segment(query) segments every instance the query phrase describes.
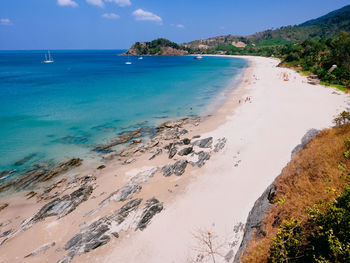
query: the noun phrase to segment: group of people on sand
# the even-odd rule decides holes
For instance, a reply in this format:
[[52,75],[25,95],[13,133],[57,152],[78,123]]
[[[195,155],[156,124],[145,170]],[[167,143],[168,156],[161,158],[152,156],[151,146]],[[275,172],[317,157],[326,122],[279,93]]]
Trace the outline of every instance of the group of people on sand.
[[[251,97],[249,96],[244,99],[244,103],[249,102],[251,102]],[[239,100],[239,105],[241,102],[241,100]]]

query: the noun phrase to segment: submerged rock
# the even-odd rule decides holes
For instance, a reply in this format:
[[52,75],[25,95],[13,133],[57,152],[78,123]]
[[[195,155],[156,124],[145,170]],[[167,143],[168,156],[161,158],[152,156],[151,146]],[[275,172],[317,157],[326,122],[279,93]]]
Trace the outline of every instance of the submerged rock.
[[49,163],[41,163],[33,166],[20,176],[13,180],[11,180],[0,186],[0,192],[6,191],[12,188],[17,191],[23,190],[38,183],[48,181],[60,175],[69,170],[82,164],[82,159],[78,158],[73,158],[65,162],[62,162],[56,165]]
[[84,144],[88,142],[88,138],[85,136],[79,135],[81,136],[67,136],[54,140],[53,142],[57,143],[68,144],[78,144],[76,145]]
[[0,180],[2,180],[6,178],[16,171],[17,170],[8,170],[6,171],[0,172]]
[[[30,155],[29,155],[19,160],[14,163],[15,166],[20,166],[27,162],[36,156],[36,154],[32,154]],[[1,179],[1,175],[0,177]]]

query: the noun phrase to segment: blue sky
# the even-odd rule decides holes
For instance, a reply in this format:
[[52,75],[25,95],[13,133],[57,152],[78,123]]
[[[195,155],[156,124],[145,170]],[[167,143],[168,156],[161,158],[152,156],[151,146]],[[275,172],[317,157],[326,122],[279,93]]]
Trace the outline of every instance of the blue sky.
[[350,4],[350,0],[201,0],[90,0],[0,0],[0,50],[15,49],[126,49],[135,41],[148,41],[160,37],[164,37],[179,43],[207,37],[226,34],[247,35],[267,29],[288,25],[298,24],[310,19],[318,17],[346,5]]

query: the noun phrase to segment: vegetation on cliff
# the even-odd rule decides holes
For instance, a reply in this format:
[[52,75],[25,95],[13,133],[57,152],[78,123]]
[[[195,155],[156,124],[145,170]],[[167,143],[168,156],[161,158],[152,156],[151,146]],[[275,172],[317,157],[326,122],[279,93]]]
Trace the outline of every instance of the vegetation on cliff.
[[336,127],[324,130],[308,144],[302,151],[295,155],[293,159],[286,167],[274,183],[276,190],[272,201],[273,205],[263,220],[261,229],[255,233],[254,239],[241,259],[241,262],[270,262],[274,263],[281,262],[320,262],[325,263],[350,261],[350,142],[350,116],[349,112],[344,112],[335,119]]

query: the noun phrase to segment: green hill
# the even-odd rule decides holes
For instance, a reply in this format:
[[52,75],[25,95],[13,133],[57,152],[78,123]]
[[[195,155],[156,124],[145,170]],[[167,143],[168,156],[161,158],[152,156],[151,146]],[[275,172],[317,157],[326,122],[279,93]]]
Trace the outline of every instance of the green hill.
[[291,26],[286,26],[273,30],[267,30],[247,36],[237,36],[227,35],[193,41],[185,44],[185,46],[196,50],[201,49],[208,49],[215,48],[219,45],[228,45],[237,46],[236,43],[241,42],[246,45],[261,46],[267,46],[284,45],[290,43],[303,41],[309,39],[331,38],[337,36],[342,31],[350,32],[350,4],[338,10],[333,11],[322,17],[308,21],[299,25]]

